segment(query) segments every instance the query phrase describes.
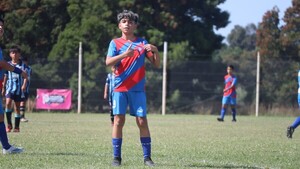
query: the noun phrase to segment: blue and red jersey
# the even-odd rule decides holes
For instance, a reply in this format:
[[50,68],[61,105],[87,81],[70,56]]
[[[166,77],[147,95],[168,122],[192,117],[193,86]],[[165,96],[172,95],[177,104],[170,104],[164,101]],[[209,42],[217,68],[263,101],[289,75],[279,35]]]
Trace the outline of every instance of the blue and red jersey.
[[230,89],[223,93],[223,96],[230,96],[234,98],[236,98],[236,88],[237,80],[236,76],[232,75],[225,75],[224,77],[225,83],[225,85],[224,89],[226,89],[230,87],[231,85],[232,87]]
[[131,57],[127,57],[118,62],[115,66],[115,70],[114,89],[115,92],[141,91],[145,91],[145,68],[144,64],[146,55],[146,51],[143,46],[149,43],[145,39],[141,38],[136,38],[133,42],[120,38],[116,38],[118,39],[114,39],[110,42],[108,51],[107,56],[109,57],[113,57],[119,55],[123,53],[127,50],[131,43],[132,43],[131,49],[135,50],[134,51],[134,55]]

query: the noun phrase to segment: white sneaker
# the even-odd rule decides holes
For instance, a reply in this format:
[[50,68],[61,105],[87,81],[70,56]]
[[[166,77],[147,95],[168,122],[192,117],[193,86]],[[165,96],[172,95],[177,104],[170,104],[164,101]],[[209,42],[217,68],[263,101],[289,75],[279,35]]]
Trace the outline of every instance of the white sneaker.
[[23,152],[23,148],[19,147],[16,147],[12,146],[7,150],[3,149],[3,154],[13,154],[22,153]]
[[24,118],[21,118],[21,122],[28,122],[28,119]]

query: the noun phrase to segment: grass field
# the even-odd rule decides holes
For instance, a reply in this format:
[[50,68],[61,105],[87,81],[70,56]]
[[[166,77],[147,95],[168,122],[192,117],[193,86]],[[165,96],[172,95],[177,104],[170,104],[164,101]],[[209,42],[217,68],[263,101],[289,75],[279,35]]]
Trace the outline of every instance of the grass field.
[[[231,123],[231,116],[226,116],[225,122],[221,123],[216,121],[216,116],[190,115],[150,115],[148,116],[152,137],[152,158],[156,164],[156,168],[161,168],[165,169],[170,168],[235,168],[245,168],[249,169],[262,168],[299,168],[300,164],[300,131],[295,131],[293,139],[286,139],[286,127],[294,121],[294,117],[266,117],[238,116],[238,123]],[[21,123],[21,133],[9,133],[10,142],[15,145],[24,147],[26,151],[22,154],[10,155],[0,155],[0,169],[18,168],[23,169],[39,169],[43,168],[64,169],[102,169],[111,168],[112,153],[111,142],[111,128],[108,114],[91,114],[55,113],[28,113],[27,117],[31,120],[27,123]],[[123,159],[121,168],[148,168],[143,165],[142,152],[137,128],[133,117],[127,116],[127,120],[124,129],[124,133],[122,155]]]

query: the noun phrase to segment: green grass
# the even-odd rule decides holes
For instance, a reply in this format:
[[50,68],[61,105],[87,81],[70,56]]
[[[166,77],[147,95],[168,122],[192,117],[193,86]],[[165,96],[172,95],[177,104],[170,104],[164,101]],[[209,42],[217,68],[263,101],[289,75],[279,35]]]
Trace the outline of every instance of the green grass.
[[[231,116],[226,116],[225,122],[221,123],[216,121],[216,116],[202,115],[150,115],[148,116],[152,138],[152,158],[156,164],[156,168],[232,168],[246,168],[250,169],[259,168],[299,168],[300,164],[300,132],[296,130],[293,139],[286,139],[286,127],[294,121],[294,117],[266,117],[238,116],[238,123],[231,123]],[[27,123],[21,123],[21,133],[9,133],[10,142],[15,145],[24,147],[26,151],[22,154],[10,155],[0,155],[0,168],[7,169],[13,168],[32,169],[48,168],[51,169],[102,169],[111,168],[112,153],[111,144],[111,128],[108,114],[82,114],[50,113],[28,113],[27,117],[31,120]],[[124,132],[122,154],[123,159],[121,168],[149,168],[143,166],[142,153],[137,126],[133,117],[127,115],[127,120],[124,128]]]

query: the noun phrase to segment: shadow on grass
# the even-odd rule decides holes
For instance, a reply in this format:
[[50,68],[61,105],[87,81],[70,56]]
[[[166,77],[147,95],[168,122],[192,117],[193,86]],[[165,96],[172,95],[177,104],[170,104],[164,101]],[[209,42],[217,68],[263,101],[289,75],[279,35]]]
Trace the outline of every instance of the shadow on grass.
[[105,154],[101,154],[89,153],[82,153],[66,152],[43,152],[45,153],[38,152],[40,153],[34,152],[26,152],[26,154],[36,156],[41,156],[39,155],[48,156],[95,156],[97,157],[102,156],[106,156]]
[[227,164],[221,165],[205,164],[191,164],[193,165],[188,165],[185,167],[201,168],[207,168],[224,169],[228,168],[233,169],[241,169],[239,168],[244,169],[262,169],[262,167],[249,166],[239,165],[229,165],[231,164],[225,165]]

